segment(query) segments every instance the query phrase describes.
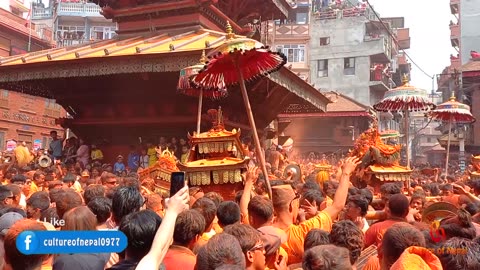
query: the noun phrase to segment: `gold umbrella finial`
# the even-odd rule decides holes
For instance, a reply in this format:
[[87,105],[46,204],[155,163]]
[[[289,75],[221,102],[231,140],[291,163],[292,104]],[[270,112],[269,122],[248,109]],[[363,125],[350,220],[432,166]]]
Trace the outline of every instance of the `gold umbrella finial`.
[[452,92],[451,96],[449,100],[452,101],[456,101],[455,92],[456,91],[452,91]]
[[402,79],[402,83],[403,85],[407,85],[409,82],[409,78],[408,74],[403,74]]
[[226,34],[227,32],[226,37],[228,39],[226,40],[235,38],[235,34],[234,34],[232,26],[231,26],[229,21],[227,21],[226,26]]
[[200,59],[200,63],[203,64],[204,64],[208,61],[207,60],[206,54],[204,49],[202,52],[202,54]]

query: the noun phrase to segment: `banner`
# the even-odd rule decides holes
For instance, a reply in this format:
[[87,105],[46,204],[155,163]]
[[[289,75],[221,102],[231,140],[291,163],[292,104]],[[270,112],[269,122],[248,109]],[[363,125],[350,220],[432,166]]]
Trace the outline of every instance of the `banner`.
[[36,139],[35,141],[34,139],[33,146],[33,150],[36,151],[37,151],[42,148],[42,140],[38,139]]
[[14,150],[17,144],[16,141],[12,140],[8,140],[6,143],[6,151],[9,152],[10,152]]

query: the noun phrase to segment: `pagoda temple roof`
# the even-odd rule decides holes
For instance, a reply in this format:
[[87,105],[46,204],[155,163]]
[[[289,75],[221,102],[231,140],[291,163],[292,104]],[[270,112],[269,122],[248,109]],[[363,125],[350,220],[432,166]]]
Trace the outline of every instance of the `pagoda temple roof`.
[[354,117],[363,116],[368,117],[372,115],[372,107],[364,105],[349,97],[343,94],[339,93],[335,91],[329,91],[327,92],[322,92],[323,95],[331,101],[327,105],[327,110],[323,113],[316,112],[308,113],[299,113],[291,106],[283,113],[279,117],[283,118],[298,117],[296,118],[311,117]]
[[[201,28],[177,32],[163,33],[158,33],[147,36],[136,36],[117,38],[84,44],[77,46],[58,48],[8,57],[0,58],[0,71],[3,67],[10,66],[26,66],[32,64],[43,64],[64,61],[72,61],[82,59],[91,59],[95,58],[101,60],[108,58],[122,56],[159,54],[206,49],[216,46],[225,40],[225,34],[223,33]],[[11,74],[6,75],[12,79]],[[51,74],[51,76],[56,76],[56,74]],[[3,78],[8,81],[9,78]]]
[[[154,124],[159,127],[193,125],[196,118],[189,115],[196,109],[196,99],[179,94],[176,89],[180,69],[197,64],[203,49],[207,51],[221,45],[226,33],[209,30],[197,26],[155,32],[148,35],[130,35],[71,47],[57,48],[8,57],[0,58],[0,88],[54,99],[67,110],[74,119],[62,119],[61,124],[81,133],[99,132],[99,125],[108,134],[115,127],[121,130],[121,126],[130,125],[136,126]],[[298,112],[324,112],[329,101],[323,94],[289,70],[284,67],[264,78],[247,83],[252,100],[252,108],[255,114],[258,128],[264,129],[285,107],[296,106],[304,110]],[[228,98],[213,101],[205,100],[205,108],[222,106],[230,117],[225,123],[230,127],[248,130],[241,96],[238,87],[231,87]],[[153,114],[167,115],[175,111],[176,117],[159,117]],[[114,117],[115,113],[124,117]]]

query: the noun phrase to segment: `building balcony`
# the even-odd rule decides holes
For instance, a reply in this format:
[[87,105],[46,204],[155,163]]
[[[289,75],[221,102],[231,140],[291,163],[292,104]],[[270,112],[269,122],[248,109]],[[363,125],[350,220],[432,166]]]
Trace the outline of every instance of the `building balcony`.
[[450,5],[451,13],[454,14],[454,15],[459,13],[460,1],[461,0],[450,0]]
[[34,7],[33,9],[32,16],[32,20],[38,20],[47,19],[51,18],[53,14],[52,9],[48,8]]
[[369,44],[369,51],[371,55],[371,61],[377,63],[387,63],[391,61],[392,57],[392,50],[391,39],[386,36],[380,36],[374,35],[372,36],[368,35],[363,38],[365,43]]
[[382,69],[379,69],[371,68],[370,77],[370,81],[369,85],[372,90],[374,91],[383,93],[389,90],[390,81],[390,77],[388,77]]
[[405,50],[410,48],[410,43],[409,28],[403,28],[401,29],[397,29],[397,33],[398,49],[401,50]]
[[451,39],[458,39],[460,36],[460,26],[457,24],[452,24],[450,25]]
[[332,10],[315,12],[313,16],[314,19],[321,20],[326,20],[339,19],[353,17],[357,17],[362,16],[372,20],[376,17],[375,16],[371,10],[367,8],[363,8],[353,7],[351,8],[347,8],[339,10]]
[[101,13],[101,8],[97,5],[93,3],[84,3],[60,2],[58,5],[58,10],[57,15],[60,16],[84,17],[104,17]]

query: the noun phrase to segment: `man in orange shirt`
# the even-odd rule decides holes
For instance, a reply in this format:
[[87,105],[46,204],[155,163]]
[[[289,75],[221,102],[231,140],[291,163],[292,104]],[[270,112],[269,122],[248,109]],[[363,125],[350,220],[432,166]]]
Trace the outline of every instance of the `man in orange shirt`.
[[164,258],[163,262],[167,269],[172,269],[193,270],[196,263],[196,256],[192,250],[195,245],[197,240],[203,233],[205,229],[205,220],[201,213],[196,210],[192,209],[183,212],[179,214],[176,220],[173,238],[173,243],[169,248]]
[[389,198],[387,207],[385,209],[388,218],[384,221],[373,224],[365,233],[365,247],[369,247],[370,245],[374,244],[378,247],[382,240],[384,234],[386,230],[396,223],[401,222],[407,222],[406,218],[409,213],[409,200],[405,195],[401,194],[395,194]]
[[304,239],[309,231],[315,228],[319,228],[329,232],[332,227],[332,220],[336,219],[339,213],[344,208],[350,184],[350,176],[360,162],[358,158],[354,157],[349,157],[344,162],[338,188],[333,201],[333,204],[321,211],[315,216],[297,225],[293,223],[296,218],[296,214],[299,208],[296,196],[290,185],[276,186],[272,188],[273,194],[273,203],[275,211],[277,214],[276,220],[273,226],[284,230],[287,235],[287,241],[281,245],[288,254],[288,264],[292,264],[301,262],[304,251]]

